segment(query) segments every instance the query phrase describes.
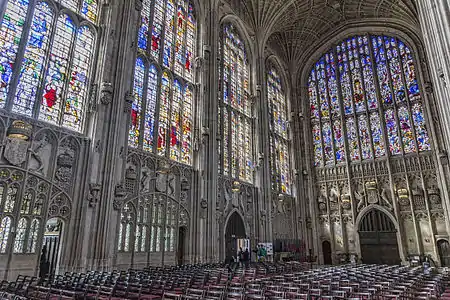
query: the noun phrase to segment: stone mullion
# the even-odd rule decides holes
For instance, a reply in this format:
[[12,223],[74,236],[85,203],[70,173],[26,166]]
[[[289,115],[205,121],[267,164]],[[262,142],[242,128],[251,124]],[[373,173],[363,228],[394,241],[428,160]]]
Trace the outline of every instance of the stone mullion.
[[[150,66],[151,65],[146,62],[145,61],[145,66],[144,71],[145,69],[144,80],[142,97],[141,108],[141,117],[139,127],[138,149],[142,149],[143,147],[143,142],[145,131],[145,118],[148,112],[146,110],[147,106],[148,88],[148,83]],[[135,72],[135,66],[133,66],[133,78],[134,80]],[[133,84],[133,91],[134,89],[134,82]]]
[[364,97],[364,101],[365,113],[367,117],[368,125],[368,130],[371,134],[370,144],[374,161],[377,157],[376,156],[373,139],[372,127],[369,108],[368,105],[368,101],[366,89],[365,82],[364,72],[361,60],[361,55],[359,51],[359,42],[356,46],[356,51],[358,55],[356,59],[354,55],[354,62],[356,62],[359,66],[359,72],[361,79],[361,88],[363,92]]
[[364,159],[362,153],[363,151],[361,143],[359,124],[358,115],[356,111],[356,107],[354,101],[354,97],[353,80],[352,71],[350,68],[350,63],[347,46],[346,46],[345,50],[341,48],[342,57],[344,54],[348,57],[346,63],[344,60],[343,65],[347,64],[348,68],[347,75],[348,73],[349,81],[349,85],[351,92],[351,101],[353,109],[353,113],[351,114],[353,117],[356,130],[357,137],[357,141],[359,149],[360,158],[359,160],[361,163]]
[[8,0],[4,1],[3,0],[0,4],[0,23],[1,25],[3,21],[4,13],[5,13],[8,1]]
[[[414,196],[412,191],[412,187],[410,183],[410,178],[409,174],[405,174],[406,184],[408,192],[409,201],[410,207],[412,214],[412,219],[414,227],[414,232],[416,240],[416,245],[419,252],[419,253],[423,253],[423,245],[422,241],[420,237],[421,235],[419,227],[419,223],[417,221],[415,213],[415,209],[413,201],[414,201]],[[403,241],[403,237],[407,238],[407,235],[400,235]],[[406,167],[405,165],[405,169],[406,171]],[[401,250],[405,250],[407,249],[403,249]]]
[[[414,143],[416,147],[416,152],[419,153],[419,147],[416,133],[415,122],[413,118],[411,107],[412,104],[410,100],[409,92],[409,88],[406,81],[404,72],[404,68],[402,59],[399,47],[399,40],[395,38],[396,42],[395,49],[397,52],[398,56],[398,60],[400,68],[401,79],[403,84],[404,89],[405,87],[406,107],[409,115],[411,126],[412,131],[414,139]],[[391,50],[393,48],[392,44],[391,46]]]
[[[15,93],[19,79],[20,74],[19,70],[21,69],[22,63],[26,48],[28,44],[28,37],[31,30],[33,16],[36,9],[35,8],[36,1],[30,0],[28,6],[28,12],[27,10],[25,21],[23,25],[23,30],[20,38],[20,42],[16,54],[16,56],[12,70],[8,93],[6,97],[5,104],[5,109],[11,112],[14,102]],[[70,57],[72,57],[72,52],[75,47],[70,48]],[[71,68],[71,64],[69,64],[68,70],[72,69]],[[56,12],[53,13],[57,20]],[[75,35],[75,41],[76,39],[76,33]],[[65,83],[64,87],[67,85]]]
[[224,176],[224,166],[225,154],[224,150],[227,145],[225,147],[224,136],[224,128],[223,123],[224,125],[225,112],[227,108],[223,101],[223,95],[225,86],[224,85],[224,50],[225,44],[223,41],[223,28],[221,25],[221,29],[219,35],[220,43],[223,47],[219,47],[220,52],[218,57],[221,59],[220,66],[221,70],[219,73],[219,84],[218,88],[220,95],[220,99],[218,99],[218,115],[221,118],[218,120],[219,124],[217,124],[218,135],[221,140],[219,144],[220,150],[220,156],[218,156],[219,168],[218,166],[219,173],[221,172]]
[[[335,62],[336,76],[336,81],[338,96],[341,123],[342,125],[342,130],[344,137],[344,141],[346,157],[347,181],[349,185],[349,190],[351,209],[352,218],[352,222],[356,222],[355,221],[357,217],[357,213],[356,208],[354,204],[354,194],[352,180],[351,158],[350,156],[348,140],[347,129],[345,117],[345,112],[343,106],[342,85],[340,80],[341,76],[340,75],[340,71],[338,66]],[[337,55],[336,48],[337,47],[333,46],[333,54],[336,63]],[[346,251],[348,251],[348,243],[344,243]],[[342,232],[346,232],[346,227],[345,229],[343,225]],[[341,224],[343,221],[341,217]],[[342,217],[342,212],[340,212],[340,213]],[[341,199],[342,201],[342,194]]]
[[324,76],[323,80],[325,83],[325,94],[326,100],[328,104],[329,117],[329,121],[331,130],[331,140],[333,155],[333,160],[335,167],[337,163],[335,152],[336,149],[335,144],[335,134],[333,126],[334,121],[333,119],[331,105],[330,97],[329,92],[328,78],[327,75],[326,65],[329,65],[327,64],[325,59]]
[[[319,167],[324,167],[326,166],[325,155],[325,151],[323,135],[323,128],[321,106],[320,99],[320,95],[319,91],[318,82],[317,69],[315,73],[316,75],[314,79],[315,79],[315,84],[317,99],[318,106],[319,112],[319,116],[318,120],[316,120],[312,121],[313,125],[319,125],[320,133],[320,141],[322,148],[322,163],[323,165]],[[315,151],[314,154],[315,156]]]
[[384,43],[384,39],[382,39],[382,41],[381,46],[378,46],[379,50],[383,49],[385,58],[385,64],[387,72],[386,71],[388,78],[390,91],[392,96],[392,104],[390,104],[394,112],[394,115],[397,126],[397,133],[399,137],[399,141],[401,149],[401,153],[403,156],[405,155],[403,139],[401,128],[399,121],[397,105],[394,91],[393,84],[390,67],[390,60],[388,59],[386,49]]

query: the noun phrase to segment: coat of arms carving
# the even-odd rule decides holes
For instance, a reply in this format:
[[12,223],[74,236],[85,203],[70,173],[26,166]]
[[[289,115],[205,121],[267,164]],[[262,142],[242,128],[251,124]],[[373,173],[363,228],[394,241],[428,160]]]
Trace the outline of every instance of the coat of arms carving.
[[13,138],[6,138],[6,143],[4,153],[4,157],[7,161],[13,165],[17,166],[20,165],[26,161],[27,157],[28,150],[30,146],[30,142],[25,140]]

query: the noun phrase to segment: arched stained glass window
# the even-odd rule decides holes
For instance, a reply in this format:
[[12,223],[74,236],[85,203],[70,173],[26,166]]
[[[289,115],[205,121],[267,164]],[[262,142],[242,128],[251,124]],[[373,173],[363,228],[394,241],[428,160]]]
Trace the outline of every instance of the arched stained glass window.
[[347,157],[352,161],[367,160],[384,157],[388,154],[393,155],[416,153],[432,150],[430,144],[413,57],[410,48],[397,38],[388,36],[362,35],[348,38],[339,43],[318,60],[312,69],[308,81],[308,91],[310,106],[315,167],[338,164],[345,161]]
[[23,218],[21,218],[17,226],[17,229],[15,237],[14,246],[14,253],[22,253],[24,250],[25,237],[28,225],[28,223],[27,219]]
[[40,225],[40,221],[37,219],[33,219],[30,228],[28,235],[27,250],[28,253],[35,253],[36,251],[38,237]]
[[253,148],[253,133],[252,108],[249,99],[249,67],[248,60],[244,44],[235,27],[231,24],[227,24],[223,26],[221,44],[222,57],[221,58],[221,104],[219,110],[222,140],[219,146],[222,163],[221,164],[221,172],[225,175],[248,182],[253,182],[253,165],[254,161]]
[[[4,12],[0,17],[0,108],[67,128],[81,133],[84,127],[92,67],[93,56],[95,52],[96,36],[91,22],[95,23],[97,19],[97,0],[59,0],[61,12],[46,1],[8,0]],[[74,17],[62,12],[67,8],[78,14]],[[18,47],[22,42],[25,47]]]
[[11,228],[11,218],[7,216],[3,218],[0,223],[0,253],[5,253],[6,251],[8,240]]
[[277,191],[287,194],[291,194],[290,165],[290,160],[288,134],[287,103],[284,90],[283,90],[280,77],[275,68],[270,67],[267,76],[267,85],[270,120],[269,126],[271,134],[270,138],[271,152],[271,165],[273,188]]
[[189,0],[144,0],[141,15],[141,23],[137,36],[138,51],[139,55],[136,61],[134,77],[134,101],[132,107],[129,136],[129,146],[138,149],[154,153],[185,164],[192,164],[192,130],[194,111],[194,100],[192,84],[194,80],[192,62],[195,53],[197,25],[193,5]]

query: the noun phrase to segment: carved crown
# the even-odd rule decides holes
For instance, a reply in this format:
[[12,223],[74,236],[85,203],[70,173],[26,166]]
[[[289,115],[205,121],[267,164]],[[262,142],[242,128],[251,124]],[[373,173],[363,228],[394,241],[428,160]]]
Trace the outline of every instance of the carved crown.
[[27,140],[32,136],[32,132],[33,128],[32,125],[21,120],[14,120],[8,129],[7,134],[8,138],[14,138],[18,139]]
[[72,166],[74,163],[74,157],[67,153],[63,153],[57,157],[57,162],[59,166],[68,167]]

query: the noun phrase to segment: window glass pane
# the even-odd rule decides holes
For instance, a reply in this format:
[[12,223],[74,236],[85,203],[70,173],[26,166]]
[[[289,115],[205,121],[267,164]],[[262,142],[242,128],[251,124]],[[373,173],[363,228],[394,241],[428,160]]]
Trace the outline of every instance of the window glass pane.
[[25,218],[21,218],[18,223],[17,228],[14,245],[14,253],[22,253],[24,250],[25,236],[27,229],[28,222]]
[[0,253],[5,253],[10,232],[11,224],[11,218],[9,217],[4,217],[1,222],[0,225]]

